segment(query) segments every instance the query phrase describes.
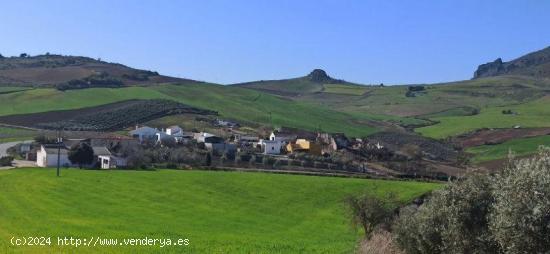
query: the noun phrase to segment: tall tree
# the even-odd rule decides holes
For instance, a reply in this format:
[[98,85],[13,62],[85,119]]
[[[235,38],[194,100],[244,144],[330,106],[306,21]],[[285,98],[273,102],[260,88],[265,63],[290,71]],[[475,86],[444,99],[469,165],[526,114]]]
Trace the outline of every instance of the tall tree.
[[73,146],[69,152],[69,156],[68,157],[70,161],[74,164],[78,164],[80,169],[81,167],[82,169],[82,165],[87,165],[92,163],[94,158],[94,153],[92,147],[86,143],[80,143],[80,144]]

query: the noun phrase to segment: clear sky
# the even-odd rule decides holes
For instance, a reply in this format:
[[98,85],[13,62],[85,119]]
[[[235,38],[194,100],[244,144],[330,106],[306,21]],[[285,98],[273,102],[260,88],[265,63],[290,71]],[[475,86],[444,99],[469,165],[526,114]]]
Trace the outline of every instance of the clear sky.
[[134,67],[159,71],[163,74],[225,84],[264,79],[276,79],[303,76],[315,68],[323,68],[333,77],[366,84],[383,82],[387,84],[424,83],[470,79],[477,65],[501,57],[506,61],[535,50],[550,46],[550,0],[476,0],[390,1],[302,0],[162,1],[124,1],[120,0],[102,1],[69,0],[65,1],[12,1],[0,0],[0,55],[9,56],[25,52],[33,55],[47,52],[74,55],[82,55],[125,64]]

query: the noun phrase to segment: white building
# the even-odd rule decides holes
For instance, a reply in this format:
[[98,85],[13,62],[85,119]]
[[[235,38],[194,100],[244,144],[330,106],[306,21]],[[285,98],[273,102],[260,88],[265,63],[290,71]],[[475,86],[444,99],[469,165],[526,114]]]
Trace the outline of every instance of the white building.
[[[37,166],[42,167],[57,167],[58,151],[58,145],[41,145],[40,149],[37,153],[36,159]],[[59,150],[60,150],[59,156],[60,166],[71,166],[72,164],[68,158],[68,149],[62,145]]]
[[181,127],[177,126],[171,126],[167,128],[166,129],[165,133],[168,135],[178,135],[183,133],[183,129]]
[[130,135],[135,138],[138,138],[141,143],[145,140],[158,140],[157,133],[161,133],[158,129],[145,126],[143,127],[139,127],[132,131],[130,131]]
[[215,137],[215,135],[210,133],[202,132],[198,133],[194,133],[194,138],[197,142],[198,143],[205,143],[208,138]]
[[127,165],[127,161],[125,158],[109,155],[101,155],[99,156],[98,157],[98,161],[100,164],[101,169],[108,169],[126,167]]
[[279,154],[281,153],[282,143],[280,140],[267,140],[261,139],[258,143],[260,146],[261,144],[262,152],[265,154]]
[[285,133],[284,133],[276,132],[278,133],[272,132],[269,138],[270,141],[278,141],[281,143],[289,143],[296,139],[297,138],[296,135]]

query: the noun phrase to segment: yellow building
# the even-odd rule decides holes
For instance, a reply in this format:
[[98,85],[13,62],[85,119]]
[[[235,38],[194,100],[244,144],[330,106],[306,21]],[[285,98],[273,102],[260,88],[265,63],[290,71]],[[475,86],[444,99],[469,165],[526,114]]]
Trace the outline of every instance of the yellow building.
[[317,155],[321,155],[322,154],[320,146],[316,144],[305,139],[298,139],[293,143],[291,143],[287,144],[286,148],[287,152],[291,153],[298,152],[305,152],[311,154]]

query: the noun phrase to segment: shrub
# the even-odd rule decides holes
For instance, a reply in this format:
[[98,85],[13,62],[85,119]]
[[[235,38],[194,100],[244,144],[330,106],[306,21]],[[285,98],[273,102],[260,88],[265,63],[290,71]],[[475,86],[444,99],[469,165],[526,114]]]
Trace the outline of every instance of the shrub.
[[369,239],[375,229],[380,225],[389,221],[392,215],[392,212],[396,203],[393,194],[388,195],[386,198],[380,198],[368,193],[357,196],[350,196],[346,198],[345,202],[348,208],[351,218],[352,224],[356,226],[361,226],[364,231],[366,237]]
[[533,158],[514,161],[507,166],[503,172],[495,177],[493,194],[495,201],[491,211],[490,224],[490,229],[502,249],[509,253],[550,253],[550,148],[541,148],[538,155]]
[[92,163],[94,158],[94,153],[92,147],[88,144],[83,142],[71,148],[68,155],[69,160],[74,164],[78,164],[80,169],[81,167],[82,169],[82,165],[88,165]]
[[0,166],[12,166],[12,162],[14,158],[11,156],[5,156],[0,158]]
[[418,209],[411,207],[402,209],[399,218],[395,221],[393,228],[397,243],[408,253],[550,253],[550,149],[542,148],[537,156],[527,159],[512,161],[499,174],[482,176],[478,175],[472,176],[463,181],[451,183],[443,189],[436,191],[428,201]]

